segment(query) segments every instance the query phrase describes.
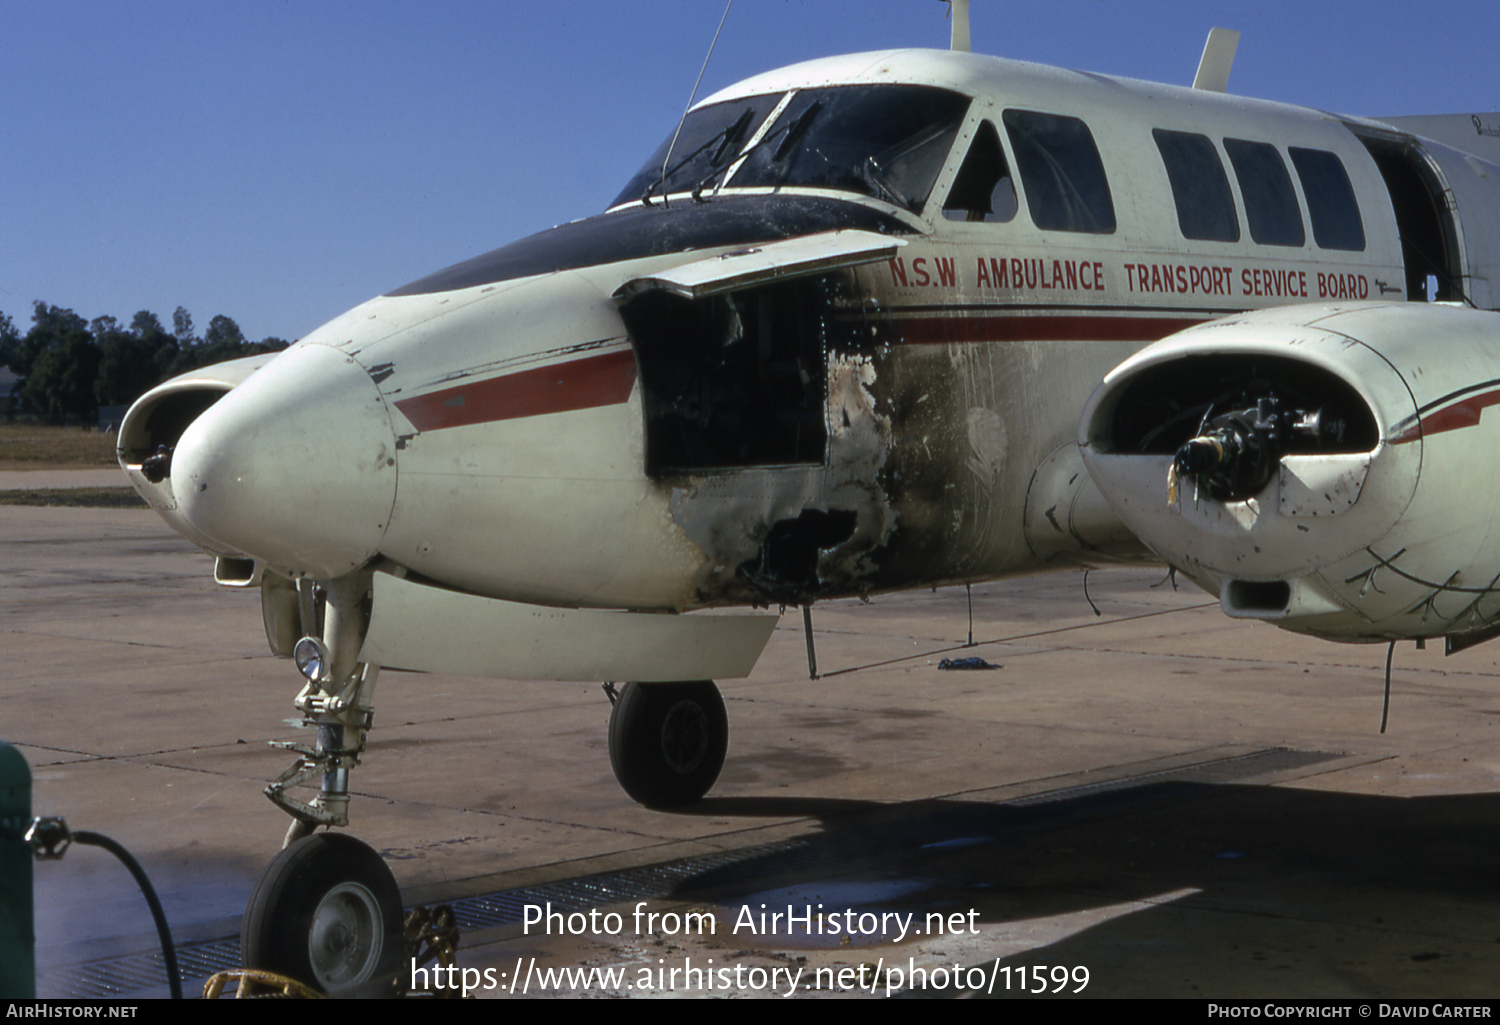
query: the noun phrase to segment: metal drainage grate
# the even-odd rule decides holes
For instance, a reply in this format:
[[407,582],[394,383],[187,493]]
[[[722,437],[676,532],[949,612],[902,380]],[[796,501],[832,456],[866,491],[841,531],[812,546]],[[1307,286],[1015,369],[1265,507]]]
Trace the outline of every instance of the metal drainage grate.
[[[99,999],[116,999],[156,989],[165,997],[168,986],[164,957],[159,949],[100,960],[51,969],[41,975],[46,984],[37,986],[48,998],[82,1000]],[[177,946],[176,953],[183,982],[184,996],[195,995],[191,980],[203,981],[218,971],[237,969],[240,965],[240,953],[238,937]]]

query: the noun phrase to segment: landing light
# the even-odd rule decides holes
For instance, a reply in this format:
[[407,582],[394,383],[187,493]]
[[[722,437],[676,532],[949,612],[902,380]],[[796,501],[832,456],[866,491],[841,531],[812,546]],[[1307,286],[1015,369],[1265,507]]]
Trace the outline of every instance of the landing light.
[[293,650],[293,658],[300,673],[311,683],[320,683],[327,679],[331,658],[327,647],[319,638],[312,636],[305,636],[298,641]]

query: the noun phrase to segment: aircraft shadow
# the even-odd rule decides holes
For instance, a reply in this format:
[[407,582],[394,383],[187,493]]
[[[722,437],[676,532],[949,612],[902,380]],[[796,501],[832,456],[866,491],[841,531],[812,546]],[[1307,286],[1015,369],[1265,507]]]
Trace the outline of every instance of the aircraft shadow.
[[[1269,997],[1496,996],[1500,988],[1500,793],[1407,798],[1240,784],[1156,782],[1029,806],[934,800],[867,811],[853,801],[722,799],[721,813],[755,807],[784,815],[800,807],[823,819],[824,833],[763,851],[733,865],[714,867],[682,882],[679,894],[765,891],[769,879],[816,888],[836,879],[905,880],[921,885],[893,890],[901,896],[862,909],[926,912],[973,908],[988,931],[951,954],[954,963],[998,969],[1035,965],[1088,967],[1087,996]],[[904,965],[931,940],[857,952]],[[1002,975],[996,996],[1019,996],[1019,975]]]
[[739,816],[750,818],[814,818],[822,820],[825,826],[845,816],[866,812],[873,813],[887,806],[875,801],[814,797],[714,797],[710,796],[681,809],[672,809],[671,813],[694,817]]

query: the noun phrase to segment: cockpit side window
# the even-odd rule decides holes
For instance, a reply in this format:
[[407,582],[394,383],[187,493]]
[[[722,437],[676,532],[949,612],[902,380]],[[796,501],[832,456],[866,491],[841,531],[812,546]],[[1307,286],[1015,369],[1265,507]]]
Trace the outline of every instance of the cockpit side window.
[[1236,176],[1244,203],[1251,237],[1258,245],[1301,246],[1305,244],[1305,230],[1289,174],[1277,149],[1272,144],[1227,138],[1223,142]]
[[1014,183],[995,128],[987,119],[980,124],[943,207],[943,214],[949,220],[973,222],[1008,222],[1014,218],[1018,206]]
[[1008,109],[1002,115],[1016,160],[1033,222],[1041,229],[1111,235],[1116,229],[1116,220],[1106,174],[1093,137],[1086,124],[1078,118],[1022,110]]
[[1172,188],[1181,233],[1185,239],[1236,242],[1240,239],[1240,228],[1233,198],[1222,163],[1211,140],[1205,135],[1154,128],[1153,134]]
[[1291,147],[1289,153],[1302,185],[1317,245],[1321,248],[1360,251],[1365,249],[1365,237],[1358,205],[1346,170],[1336,154],[1326,151]]

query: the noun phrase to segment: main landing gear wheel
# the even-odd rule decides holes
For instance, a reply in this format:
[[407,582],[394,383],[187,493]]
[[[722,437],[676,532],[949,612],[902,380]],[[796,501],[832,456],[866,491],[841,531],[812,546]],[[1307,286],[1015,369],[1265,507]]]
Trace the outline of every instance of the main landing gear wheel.
[[613,706],[608,733],[611,764],[619,784],[635,801],[652,808],[678,807],[698,800],[712,787],[722,768],[727,750],[728,722],[723,698],[712,680],[684,683],[626,683]]
[[395,979],[403,950],[401,900],[394,876],[379,855],[363,842],[345,834],[321,833],[303,838],[283,850],[268,866],[253,890],[241,927],[242,965],[286,975],[330,993]]

